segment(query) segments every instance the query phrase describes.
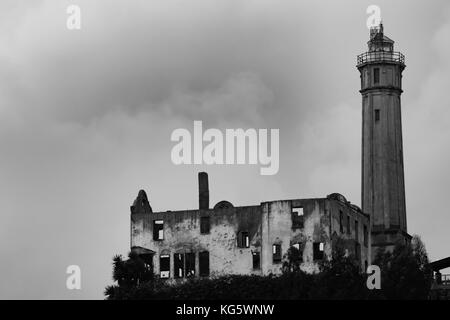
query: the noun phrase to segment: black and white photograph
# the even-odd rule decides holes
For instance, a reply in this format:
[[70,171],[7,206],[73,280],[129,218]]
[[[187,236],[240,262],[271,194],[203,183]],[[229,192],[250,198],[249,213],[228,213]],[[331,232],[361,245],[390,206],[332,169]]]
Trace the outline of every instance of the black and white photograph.
[[255,315],[265,318],[289,307],[306,305],[310,301],[411,301],[450,300],[450,211],[447,205],[450,192],[450,101],[446,93],[450,88],[450,2],[443,0],[340,1],[278,0],[0,0],[0,259],[0,300],[145,300],[150,309],[165,306],[168,317],[210,318]]

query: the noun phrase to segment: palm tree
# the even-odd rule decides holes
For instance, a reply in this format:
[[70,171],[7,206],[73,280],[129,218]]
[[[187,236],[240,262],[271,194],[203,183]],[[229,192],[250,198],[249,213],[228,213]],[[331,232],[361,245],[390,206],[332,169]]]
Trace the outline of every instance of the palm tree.
[[129,252],[127,261],[120,255],[113,256],[113,280],[118,284],[107,286],[104,293],[107,299],[112,300],[125,299],[129,299],[138,288],[143,285],[147,285],[154,280],[153,271],[151,265],[144,262],[139,255],[133,252]]

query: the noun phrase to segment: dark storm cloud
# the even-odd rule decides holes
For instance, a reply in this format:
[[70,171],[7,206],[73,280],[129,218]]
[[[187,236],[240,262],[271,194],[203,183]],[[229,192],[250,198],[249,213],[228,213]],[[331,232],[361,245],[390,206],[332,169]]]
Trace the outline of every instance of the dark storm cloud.
[[[277,20],[271,19],[269,8],[259,13],[240,11],[241,4],[237,1],[216,5],[204,1],[191,3],[187,8],[180,2],[155,3],[151,5],[138,1],[126,8],[120,1],[107,3],[81,3],[83,10],[83,31],[70,33],[64,29],[60,12],[65,6],[47,3],[30,14],[27,24],[15,24],[15,35],[3,49],[1,64],[10,76],[4,79],[6,87],[13,93],[5,95],[26,112],[35,117],[36,113],[71,121],[89,121],[94,116],[100,116],[115,107],[132,111],[141,108],[159,109],[164,106],[176,115],[192,115],[199,108],[166,104],[165,99],[171,99],[175,91],[200,94],[215,90],[236,74],[257,72],[263,81],[283,72],[289,66],[283,65],[282,59],[287,51],[279,50],[291,41],[283,41],[283,24],[277,24]],[[264,59],[260,58],[264,55],[271,55],[276,69]]]

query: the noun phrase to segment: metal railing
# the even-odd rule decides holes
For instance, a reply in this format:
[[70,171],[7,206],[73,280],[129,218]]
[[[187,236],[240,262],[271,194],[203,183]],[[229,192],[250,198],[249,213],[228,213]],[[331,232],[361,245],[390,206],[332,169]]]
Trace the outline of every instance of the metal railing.
[[399,52],[372,51],[374,52],[366,52],[361,54],[357,56],[357,65],[366,64],[364,63],[381,62],[394,62],[404,64],[405,62],[405,58],[403,54]]

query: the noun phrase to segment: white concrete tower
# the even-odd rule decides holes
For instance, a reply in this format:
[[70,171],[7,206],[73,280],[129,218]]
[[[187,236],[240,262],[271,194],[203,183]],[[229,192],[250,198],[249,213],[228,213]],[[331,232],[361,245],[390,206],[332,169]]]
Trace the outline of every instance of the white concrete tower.
[[372,257],[376,254],[377,248],[384,247],[391,250],[397,241],[409,241],[410,237],[407,232],[402,136],[401,107],[402,79],[402,73],[405,67],[404,56],[401,52],[394,52],[394,42],[384,35],[383,25],[378,26],[370,30],[370,39],[368,43],[368,51],[358,56],[357,61],[357,67],[360,72],[361,80],[362,108],[362,211],[371,215],[371,231]]

